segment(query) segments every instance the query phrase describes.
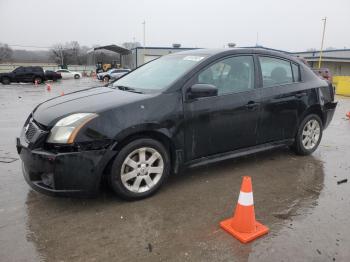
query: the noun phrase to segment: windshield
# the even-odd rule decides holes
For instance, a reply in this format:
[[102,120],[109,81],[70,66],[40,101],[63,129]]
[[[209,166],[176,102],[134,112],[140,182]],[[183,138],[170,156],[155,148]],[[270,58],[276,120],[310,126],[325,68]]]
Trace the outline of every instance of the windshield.
[[113,83],[113,87],[117,87],[120,86],[134,89],[149,90],[160,90],[169,87],[172,83],[197,64],[206,57],[202,55],[198,56],[192,55],[182,55],[178,54],[176,55],[170,55],[162,57],[146,64]]

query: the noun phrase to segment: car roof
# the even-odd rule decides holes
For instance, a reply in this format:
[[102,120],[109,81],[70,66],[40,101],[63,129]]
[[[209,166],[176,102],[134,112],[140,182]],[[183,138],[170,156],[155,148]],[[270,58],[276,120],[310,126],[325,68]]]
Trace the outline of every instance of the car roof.
[[268,50],[263,48],[257,47],[255,48],[229,48],[223,49],[225,48],[217,49],[199,49],[184,51],[171,54],[174,55],[198,55],[211,56],[223,54],[229,55],[232,54],[232,55],[237,54],[261,54],[266,55],[277,56],[285,58],[291,60],[300,64],[300,61],[295,58],[297,57],[294,57],[285,53],[272,50]]

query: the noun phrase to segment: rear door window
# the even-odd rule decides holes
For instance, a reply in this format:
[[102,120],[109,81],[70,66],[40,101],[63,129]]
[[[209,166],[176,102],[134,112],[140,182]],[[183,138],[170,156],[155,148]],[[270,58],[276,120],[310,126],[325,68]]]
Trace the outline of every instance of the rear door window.
[[291,64],[289,61],[281,59],[269,57],[259,57],[260,65],[262,74],[263,86],[264,87],[269,87],[286,84],[294,82]]

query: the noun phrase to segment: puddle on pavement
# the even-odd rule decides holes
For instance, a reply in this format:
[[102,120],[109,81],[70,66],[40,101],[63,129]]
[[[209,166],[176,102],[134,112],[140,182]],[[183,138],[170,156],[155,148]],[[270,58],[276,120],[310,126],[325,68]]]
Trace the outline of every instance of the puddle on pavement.
[[11,163],[17,160],[18,160],[18,158],[6,157],[1,157],[0,155],[0,163]]
[[[300,158],[286,150],[279,150],[274,152],[247,157],[186,171],[182,174],[171,178],[165,186],[152,198],[136,202],[123,202],[107,190],[96,199],[83,199],[51,198],[30,191],[26,197],[28,240],[34,244],[40,256],[49,260],[69,260],[93,258],[98,254],[98,260],[108,260],[123,257],[128,260],[143,258],[151,260],[157,257],[162,259],[175,258],[186,258],[212,261],[216,259],[227,259],[233,255],[245,260],[251,252],[251,245],[245,246],[231,241],[231,237],[219,228],[218,223],[231,215],[237,200],[242,175],[252,175],[257,219],[270,227],[271,232],[267,237],[272,238],[295,217],[310,213],[317,204],[317,200],[323,187],[324,174],[322,162],[311,156]],[[148,249],[151,244],[152,252]]]
[[[1,195],[0,224],[0,246],[5,248],[0,251],[5,257],[36,261],[40,259],[50,261],[85,261],[89,260],[108,261],[118,260],[131,261],[139,260],[212,261],[232,261],[233,257],[240,261],[268,259],[273,257],[299,258],[321,256],[316,249],[321,252],[322,256],[336,252],[342,253],[346,258],[348,241],[347,233],[348,211],[339,204],[348,204],[348,183],[337,185],[338,180],[348,178],[349,171],[348,156],[349,121],[342,118],[349,109],[350,100],[342,99],[334,120],[331,127],[327,129],[320,148],[312,156],[298,157],[286,149],[256,155],[228,161],[187,171],[183,174],[170,178],[167,184],[152,198],[136,202],[125,202],[120,200],[109,191],[105,191],[96,199],[81,199],[51,198],[29,190],[21,174],[19,161],[0,166],[1,177],[0,190]],[[220,228],[218,222],[231,216],[237,201],[241,179],[245,175],[252,176],[255,206],[257,219],[270,228],[270,233],[258,241],[243,246]],[[12,86],[8,89],[0,88],[0,92],[3,96],[0,105],[9,128],[1,130],[0,144],[2,150],[11,151],[10,157],[15,156],[14,136],[30,111],[38,103],[59,94],[61,86],[53,87],[51,93],[45,91],[45,96],[35,92],[26,94],[22,87]],[[66,81],[65,93],[76,90],[84,82],[74,81]],[[13,96],[17,98],[18,94],[23,98],[14,103],[9,104]],[[334,247],[335,243],[341,244],[339,251]]]

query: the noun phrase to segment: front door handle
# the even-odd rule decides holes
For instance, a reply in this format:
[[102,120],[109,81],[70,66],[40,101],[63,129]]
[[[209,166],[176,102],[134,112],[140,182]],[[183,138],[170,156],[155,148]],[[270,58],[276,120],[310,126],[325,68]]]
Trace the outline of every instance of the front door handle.
[[252,110],[253,109],[257,108],[259,105],[260,104],[253,101],[249,101],[246,105],[245,107],[248,109]]
[[296,99],[297,98],[301,98],[307,95],[307,93],[305,92],[302,92],[295,94]]

